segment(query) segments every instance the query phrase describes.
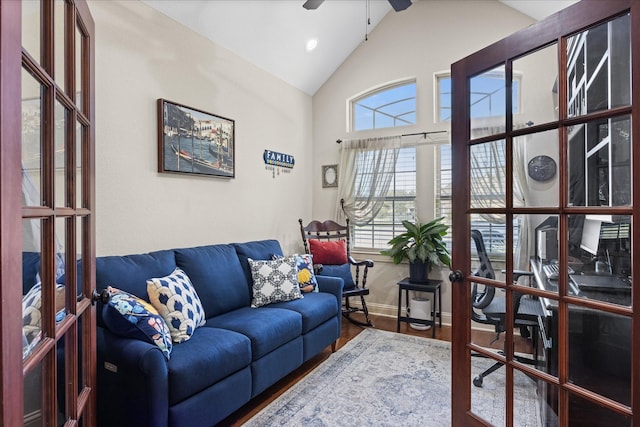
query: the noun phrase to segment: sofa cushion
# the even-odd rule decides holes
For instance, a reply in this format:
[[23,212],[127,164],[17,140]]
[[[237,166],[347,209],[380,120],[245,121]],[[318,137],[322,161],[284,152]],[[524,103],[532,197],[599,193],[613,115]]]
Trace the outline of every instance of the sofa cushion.
[[189,340],[195,329],[205,323],[205,313],[197,293],[193,287],[189,278],[180,268],[176,268],[174,272],[168,276],[147,280],[147,288],[150,301],[164,319],[171,332],[172,341],[179,343]]
[[344,284],[343,291],[351,290],[355,288],[355,283],[351,272],[351,268],[350,264],[346,263],[341,265],[323,265],[322,271],[318,274],[322,276],[329,276],[342,278],[344,280]]
[[262,307],[256,309],[245,307],[211,318],[207,320],[206,326],[226,329],[241,333],[251,339],[252,355],[253,360],[257,360],[286,343],[300,336],[302,332],[302,317],[299,313],[289,310],[280,308]]
[[[124,256],[108,256],[96,258],[96,289],[101,290],[106,288],[110,285],[146,300],[148,301],[146,279],[153,277],[161,277],[170,274],[176,267],[174,253],[170,250],[164,250],[149,253]],[[102,319],[102,309],[98,307],[97,314],[98,326],[104,326]]]
[[291,301],[273,304],[268,307],[281,308],[295,311],[301,314],[302,318],[302,334],[305,334],[338,314],[340,309],[336,297],[332,294],[321,292],[315,293],[305,294],[305,298]]
[[319,264],[338,265],[343,264],[348,262],[346,246],[346,240],[328,241],[322,241],[315,239],[309,239],[309,249],[314,258],[314,262]]
[[247,366],[251,363],[251,343],[247,336],[231,331],[216,328],[202,327],[193,332],[192,339],[174,346],[173,355],[168,364],[169,386],[169,404],[173,405],[201,391]]
[[253,282],[251,307],[255,308],[277,302],[288,301],[303,298],[298,284],[297,257],[295,254],[294,256],[279,258],[271,260],[254,260],[250,258],[248,260],[251,270]]
[[207,316],[212,317],[242,307],[248,307],[251,301],[250,286],[245,276],[234,247],[230,245],[211,245],[192,248],[175,249],[176,263],[189,277],[199,296]]
[[272,259],[276,256],[284,256],[280,245],[278,241],[272,239],[270,240],[253,241],[244,243],[234,243],[233,245],[236,251],[246,277],[247,283],[252,284],[252,276],[248,261],[248,257],[254,260],[267,260]]
[[164,320],[153,306],[148,302],[128,293],[113,287],[108,287],[111,297],[109,302],[103,308],[103,319],[107,327],[112,333],[129,338],[138,339],[152,343],[159,347],[166,359],[170,359],[172,348],[172,342],[170,332]]

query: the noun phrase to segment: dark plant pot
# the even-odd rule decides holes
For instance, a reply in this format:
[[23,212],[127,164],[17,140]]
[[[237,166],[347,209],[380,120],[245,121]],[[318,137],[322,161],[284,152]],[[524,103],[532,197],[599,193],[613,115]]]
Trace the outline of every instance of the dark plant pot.
[[421,262],[421,261],[409,263],[409,282],[419,284],[428,282],[428,275],[431,267],[430,263]]

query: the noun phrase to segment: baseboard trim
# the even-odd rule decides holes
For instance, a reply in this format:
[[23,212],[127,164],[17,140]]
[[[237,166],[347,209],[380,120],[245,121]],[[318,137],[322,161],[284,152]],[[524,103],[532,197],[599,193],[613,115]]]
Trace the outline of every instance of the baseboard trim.
[[[373,303],[367,302],[367,306],[369,310],[370,314],[384,317],[397,318],[397,306],[385,304]],[[474,330],[495,332],[495,328],[490,325],[486,325],[482,324],[472,323],[472,329]],[[451,313],[447,312],[442,312],[442,324],[448,326],[452,326],[452,318]]]

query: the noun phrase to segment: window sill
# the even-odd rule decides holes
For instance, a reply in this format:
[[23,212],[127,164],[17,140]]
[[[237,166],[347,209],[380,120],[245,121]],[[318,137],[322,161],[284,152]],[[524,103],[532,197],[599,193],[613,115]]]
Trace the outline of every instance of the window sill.
[[356,249],[358,250],[351,250],[351,255],[354,259],[358,260],[369,259],[377,263],[381,262],[394,263],[391,257],[381,254],[379,250]]

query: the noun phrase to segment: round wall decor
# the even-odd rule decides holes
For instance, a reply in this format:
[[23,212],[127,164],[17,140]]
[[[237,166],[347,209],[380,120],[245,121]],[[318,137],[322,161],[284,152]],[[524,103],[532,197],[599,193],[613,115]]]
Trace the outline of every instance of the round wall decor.
[[529,161],[528,166],[528,173],[531,178],[536,181],[543,182],[547,181],[554,177],[558,168],[554,159],[546,155],[539,155],[534,157]]

